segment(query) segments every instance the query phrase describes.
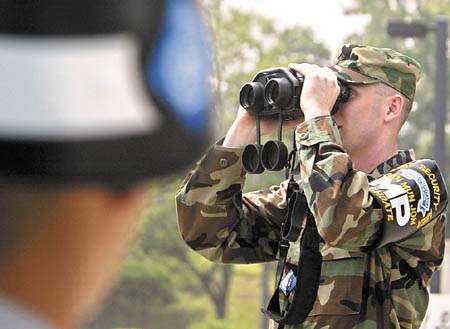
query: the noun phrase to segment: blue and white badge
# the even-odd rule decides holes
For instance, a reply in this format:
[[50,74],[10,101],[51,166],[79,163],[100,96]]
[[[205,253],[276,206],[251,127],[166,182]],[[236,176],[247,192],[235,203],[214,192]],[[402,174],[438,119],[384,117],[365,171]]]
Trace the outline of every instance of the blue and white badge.
[[398,171],[398,174],[404,177],[409,180],[413,180],[419,188],[420,193],[418,196],[418,207],[417,211],[421,213],[424,218],[430,209],[430,205],[431,197],[430,190],[425,178],[417,172],[411,169],[402,169]]
[[279,287],[285,296],[287,296],[295,289],[296,283],[296,276],[292,270],[290,270],[280,283]]

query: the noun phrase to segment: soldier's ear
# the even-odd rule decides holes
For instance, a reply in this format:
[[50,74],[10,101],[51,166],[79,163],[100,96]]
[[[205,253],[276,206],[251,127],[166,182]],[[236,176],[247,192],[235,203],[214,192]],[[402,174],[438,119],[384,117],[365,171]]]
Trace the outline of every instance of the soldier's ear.
[[397,93],[394,94],[386,97],[386,103],[384,113],[384,118],[385,122],[390,122],[401,119],[403,109],[404,101],[403,96]]

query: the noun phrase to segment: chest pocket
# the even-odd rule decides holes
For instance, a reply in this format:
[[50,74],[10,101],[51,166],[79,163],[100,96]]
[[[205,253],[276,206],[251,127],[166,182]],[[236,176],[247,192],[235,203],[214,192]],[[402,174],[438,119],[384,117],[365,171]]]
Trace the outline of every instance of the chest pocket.
[[364,274],[366,262],[366,256],[362,255],[355,257],[323,260],[321,271],[320,284],[315,302],[309,316],[324,315],[345,315],[358,314],[361,310],[362,299],[364,283]]

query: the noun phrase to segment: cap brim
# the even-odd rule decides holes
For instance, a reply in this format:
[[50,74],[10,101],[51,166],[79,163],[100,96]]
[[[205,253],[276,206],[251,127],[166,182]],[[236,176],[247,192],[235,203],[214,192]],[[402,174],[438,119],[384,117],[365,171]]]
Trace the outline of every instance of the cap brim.
[[349,84],[359,84],[368,85],[378,83],[382,82],[378,79],[372,78],[352,70],[346,67],[344,67],[337,65],[333,65],[335,66],[330,67],[337,75],[339,80]]

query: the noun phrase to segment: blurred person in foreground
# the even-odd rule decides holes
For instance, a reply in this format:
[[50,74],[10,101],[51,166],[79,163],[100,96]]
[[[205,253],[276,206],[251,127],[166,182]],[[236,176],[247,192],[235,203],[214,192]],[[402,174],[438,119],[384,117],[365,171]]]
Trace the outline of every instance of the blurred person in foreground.
[[[420,65],[413,59],[390,49],[346,44],[342,49],[334,67],[326,68],[308,64],[291,64],[290,68],[305,78],[299,106],[305,119],[294,122],[300,169],[300,175],[296,177],[300,192],[306,198],[305,207],[316,227],[319,270],[316,280],[318,288],[313,295],[297,296],[298,301],[311,299],[312,303],[303,318],[292,313],[289,322],[286,317],[295,301],[294,290],[303,277],[291,277],[298,272],[297,265],[302,262],[303,244],[300,237],[289,244],[287,254],[281,256],[280,231],[288,209],[287,195],[288,181],[267,189],[242,194],[245,178],[241,157],[245,145],[255,142],[255,118],[242,108],[224,138],[213,146],[188,176],[177,195],[178,219],[183,238],[190,247],[212,261],[227,263],[253,263],[273,261],[283,256],[283,265],[272,302],[266,312],[276,310],[277,328],[419,328],[426,312],[429,295],[427,289],[432,274],[439,269],[443,259],[447,190],[434,160],[416,160],[412,150],[397,150],[398,134],[410,113],[421,70]],[[338,76],[351,87],[351,97],[334,115],[329,114],[339,93]],[[274,133],[277,123],[264,118],[261,129],[265,133]],[[307,276],[313,264],[305,263],[302,273]],[[300,306],[296,312],[305,312]]]
[[[189,0],[171,0],[21,1],[0,2],[0,152],[1,156],[0,169],[0,328],[29,329],[71,329],[79,327],[90,317],[95,307],[106,295],[135,228],[138,215],[144,203],[151,179],[172,173],[185,166],[203,151],[208,139],[208,114],[209,98],[207,94],[208,55],[206,31],[194,2]],[[187,60],[190,64],[188,69],[184,64]]]

